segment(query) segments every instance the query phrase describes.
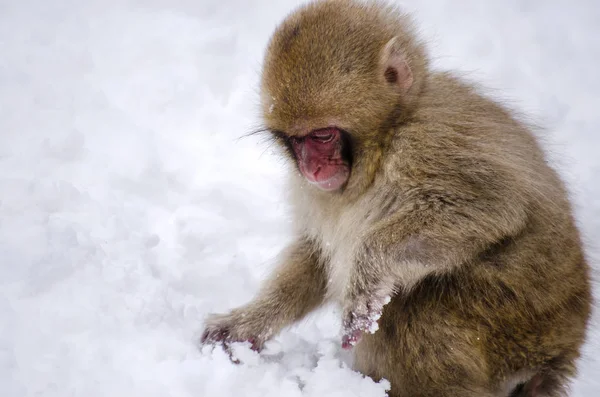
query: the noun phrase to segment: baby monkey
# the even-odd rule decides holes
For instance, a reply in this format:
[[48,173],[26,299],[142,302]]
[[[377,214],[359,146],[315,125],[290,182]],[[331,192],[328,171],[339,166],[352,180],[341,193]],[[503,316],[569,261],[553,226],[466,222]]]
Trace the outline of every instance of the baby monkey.
[[479,94],[477,89],[449,73],[430,71],[424,44],[414,35],[410,19],[394,6],[379,2],[327,0],[311,2],[290,14],[276,30],[267,49],[261,83],[261,102],[265,127],[295,167],[289,178],[296,239],[283,253],[277,269],[253,301],[227,314],[208,317],[201,343],[249,341],[256,350],[284,327],[297,321],[326,301],[337,301],[343,310],[343,347],[353,349],[355,369],[376,380],[384,378],[391,382],[390,397],[550,397],[566,395],[569,378],[574,376],[591,309],[590,275],[565,188],[554,170],[549,167],[531,131],[506,108]]

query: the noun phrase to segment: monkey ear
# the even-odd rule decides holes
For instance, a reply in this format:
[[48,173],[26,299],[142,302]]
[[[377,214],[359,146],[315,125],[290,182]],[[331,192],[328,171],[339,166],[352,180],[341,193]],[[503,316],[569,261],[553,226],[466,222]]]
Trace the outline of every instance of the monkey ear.
[[380,64],[382,76],[387,84],[394,85],[403,94],[407,93],[413,83],[413,74],[408,64],[404,54],[398,43],[397,37],[393,37],[384,47],[380,59]]

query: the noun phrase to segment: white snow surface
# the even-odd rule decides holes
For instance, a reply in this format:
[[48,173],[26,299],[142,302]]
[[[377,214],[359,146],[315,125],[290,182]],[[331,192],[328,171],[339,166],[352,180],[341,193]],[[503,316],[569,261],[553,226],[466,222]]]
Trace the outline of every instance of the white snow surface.
[[[0,0],[0,395],[5,397],[30,396],[224,396],[347,396],[384,397],[387,382],[376,383],[351,370],[340,344],[340,313],[329,306],[280,334],[260,356],[241,344],[235,351],[245,364],[233,365],[221,350],[197,349],[196,344],[206,313],[223,312],[250,300],[290,236],[290,223],[284,198],[282,161],[258,138],[237,139],[259,123],[257,89],[262,53],[272,29],[298,1],[246,0]],[[490,87],[489,94],[513,104],[546,129],[542,134],[551,158],[569,184],[591,263],[599,269],[600,213],[600,4],[595,0],[412,0],[403,2],[420,23],[438,68],[458,70]],[[572,396],[600,396],[600,334],[595,320]]]

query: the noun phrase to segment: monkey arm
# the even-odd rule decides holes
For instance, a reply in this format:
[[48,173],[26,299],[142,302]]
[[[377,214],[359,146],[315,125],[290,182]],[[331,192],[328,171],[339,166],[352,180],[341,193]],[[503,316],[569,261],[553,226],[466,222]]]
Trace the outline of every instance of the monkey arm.
[[457,194],[422,192],[412,198],[394,214],[376,224],[367,235],[357,254],[346,302],[344,317],[345,334],[344,345],[348,348],[359,339],[362,332],[376,330],[376,322],[389,298],[399,287],[406,291],[427,275],[446,272],[467,262],[492,245],[517,234],[525,227],[527,214],[524,199],[507,191],[503,195],[488,191],[485,197],[467,197]]
[[526,208],[523,198],[495,197],[480,198],[475,200],[449,196],[439,196],[427,199],[423,198],[418,205],[412,204],[375,226],[369,234],[358,256],[358,269],[364,267],[361,263],[370,260],[380,261],[380,268],[387,273],[394,274],[400,284],[409,287],[425,275],[432,273],[438,273],[450,270],[470,260],[493,244],[517,234],[525,227],[527,217]]
[[283,260],[278,268],[273,273],[260,292],[255,302],[259,304],[263,316],[272,316],[277,324],[277,331],[287,325],[297,321],[322,304],[325,295],[326,283],[325,269],[321,262],[320,253],[311,241],[303,238],[290,246],[283,254]]
[[301,238],[284,251],[281,262],[254,300],[242,307],[235,309],[228,314],[211,316],[206,321],[206,329],[202,338],[202,342],[225,342],[250,341],[256,350],[261,350],[263,343],[286,326],[299,320],[320,305],[324,301],[326,283],[325,270],[320,261],[320,255],[314,244],[309,240]]

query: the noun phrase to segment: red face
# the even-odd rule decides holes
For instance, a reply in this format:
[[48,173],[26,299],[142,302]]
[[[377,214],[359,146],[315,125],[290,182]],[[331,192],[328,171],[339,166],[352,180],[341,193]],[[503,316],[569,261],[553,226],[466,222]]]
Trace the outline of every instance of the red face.
[[307,135],[302,137],[291,137],[291,145],[298,163],[298,167],[305,178],[312,184],[325,191],[334,191],[340,189],[348,180],[350,173],[350,165],[344,150],[344,142],[342,135],[342,131],[334,127],[330,127],[313,131]]

